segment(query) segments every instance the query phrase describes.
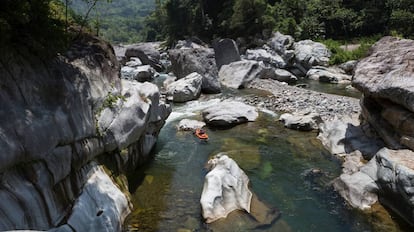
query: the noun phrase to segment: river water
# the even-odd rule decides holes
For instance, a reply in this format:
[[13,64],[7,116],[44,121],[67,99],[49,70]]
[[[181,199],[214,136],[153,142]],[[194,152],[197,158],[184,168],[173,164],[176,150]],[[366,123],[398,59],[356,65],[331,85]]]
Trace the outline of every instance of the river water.
[[[260,110],[258,121],[240,125],[227,130],[217,130],[213,128],[206,128],[210,138],[208,142],[201,142],[190,132],[177,131],[176,126],[181,119],[185,118],[201,120],[200,110],[209,105],[217,103],[218,98],[228,98],[228,95],[211,96],[207,99],[174,105],[173,112],[160,133],[159,138],[153,153],[154,157],[152,161],[132,175],[129,179],[134,210],[127,220],[127,231],[177,231],[181,232],[192,231],[404,231],[395,221],[387,222],[383,219],[391,217],[380,209],[377,213],[364,213],[348,207],[341,198],[332,189],[330,182],[340,174],[340,161],[327,152],[316,138],[317,134],[313,132],[300,132],[284,128],[278,120],[278,114]],[[269,227],[253,229],[248,225],[231,219],[221,220],[218,226],[205,224],[201,215],[201,207],[199,202],[206,172],[204,167],[208,159],[219,152],[225,152],[238,163],[250,179],[251,189],[261,200],[271,207],[275,207],[281,212],[281,216],[275,224]],[[247,90],[240,95],[252,93]],[[317,174],[312,175],[312,170],[317,170]]]

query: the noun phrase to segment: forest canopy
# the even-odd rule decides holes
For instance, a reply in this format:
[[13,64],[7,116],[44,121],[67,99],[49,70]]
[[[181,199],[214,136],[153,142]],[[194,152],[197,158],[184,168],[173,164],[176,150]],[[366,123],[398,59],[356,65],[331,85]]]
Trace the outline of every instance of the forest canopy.
[[[95,33],[114,43],[128,43],[142,41],[167,40],[171,43],[177,40],[196,36],[207,42],[213,39],[227,37],[234,38],[243,37],[247,39],[268,37],[274,31],[279,31],[293,36],[297,39],[335,39],[348,40],[356,37],[389,34],[410,38],[414,38],[414,5],[411,0],[259,0],[109,0],[1,0],[0,5],[0,42],[25,40],[30,37],[47,45],[52,41],[60,41],[67,31],[68,25],[77,25],[85,23]],[[91,8],[91,3],[98,3]]]

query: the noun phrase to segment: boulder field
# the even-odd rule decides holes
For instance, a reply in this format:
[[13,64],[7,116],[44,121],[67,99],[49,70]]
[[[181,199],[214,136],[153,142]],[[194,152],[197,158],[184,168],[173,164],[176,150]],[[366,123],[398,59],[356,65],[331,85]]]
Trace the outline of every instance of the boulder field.
[[23,47],[15,48],[4,48],[0,58],[0,109],[0,197],[0,230],[108,231],[121,231],[123,222],[132,207],[129,199],[127,183],[124,174],[125,170],[133,169],[149,157],[149,153],[156,141],[160,129],[171,111],[169,106],[159,101],[160,93],[155,85],[148,83],[140,83],[119,79],[120,67],[111,45],[89,35],[83,35],[66,53],[53,58],[45,58],[38,54],[33,54]]

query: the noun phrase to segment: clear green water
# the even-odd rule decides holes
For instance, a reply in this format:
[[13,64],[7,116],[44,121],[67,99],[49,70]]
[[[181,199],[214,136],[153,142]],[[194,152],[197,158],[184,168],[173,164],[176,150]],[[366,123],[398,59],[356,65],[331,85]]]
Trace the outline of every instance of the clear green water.
[[[130,189],[135,209],[127,221],[127,231],[252,231],[242,225],[237,225],[231,220],[221,222],[228,226],[217,230],[213,226],[203,223],[199,202],[206,173],[204,166],[210,157],[224,150],[234,159],[250,178],[251,188],[259,198],[270,206],[278,208],[282,215],[277,224],[283,224],[269,228],[256,230],[258,231],[400,231],[397,227],[379,228],[374,217],[348,208],[338,196],[332,191],[329,182],[340,174],[340,163],[321,147],[315,133],[294,131],[284,128],[275,115],[261,113],[258,121],[240,125],[228,130],[217,130],[207,128],[210,139],[207,143],[201,142],[190,132],[178,132],[176,126],[181,118],[201,119],[199,111],[206,103],[191,103],[174,107],[174,112],[160,134],[154,153],[154,158],[149,164],[132,175],[130,182]],[[311,169],[320,169],[323,174],[312,178],[304,174]],[[214,100],[207,103],[214,104]]]

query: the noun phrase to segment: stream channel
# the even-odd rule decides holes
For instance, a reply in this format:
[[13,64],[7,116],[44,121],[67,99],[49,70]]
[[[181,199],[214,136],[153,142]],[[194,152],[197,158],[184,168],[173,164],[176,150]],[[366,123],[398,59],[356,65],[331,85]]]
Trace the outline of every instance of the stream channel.
[[[316,138],[317,132],[300,132],[285,128],[278,120],[280,114],[261,110],[257,121],[239,125],[227,130],[219,130],[207,127],[206,130],[210,138],[207,143],[201,142],[190,132],[177,131],[176,125],[183,118],[202,120],[200,111],[207,106],[217,103],[218,99],[239,98],[251,94],[269,94],[254,90],[228,91],[219,95],[203,95],[199,100],[181,104],[173,104],[173,112],[160,132],[159,139],[153,152],[154,158],[130,177],[130,189],[134,209],[127,221],[125,231],[177,231],[181,232],[200,231],[405,231],[392,220],[391,226],[376,214],[366,213],[353,209],[346,205],[342,198],[333,191],[329,183],[341,173],[341,162],[322,147],[321,143]],[[206,173],[205,164],[211,157],[220,152],[226,152],[233,158],[249,177],[251,190],[266,204],[281,211],[281,216],[272,226],[256,228],[237,220],[227,219],[222,220],[216,225],[205,224],[201,214],[200,198]],[[335,88],[335,93],[348,94],[344,87],[342,92]],[[331,87],[338,88],[334,85],[326,85],[328,92]],[[318,170],[317,174],[313,174],[312,170]]]

